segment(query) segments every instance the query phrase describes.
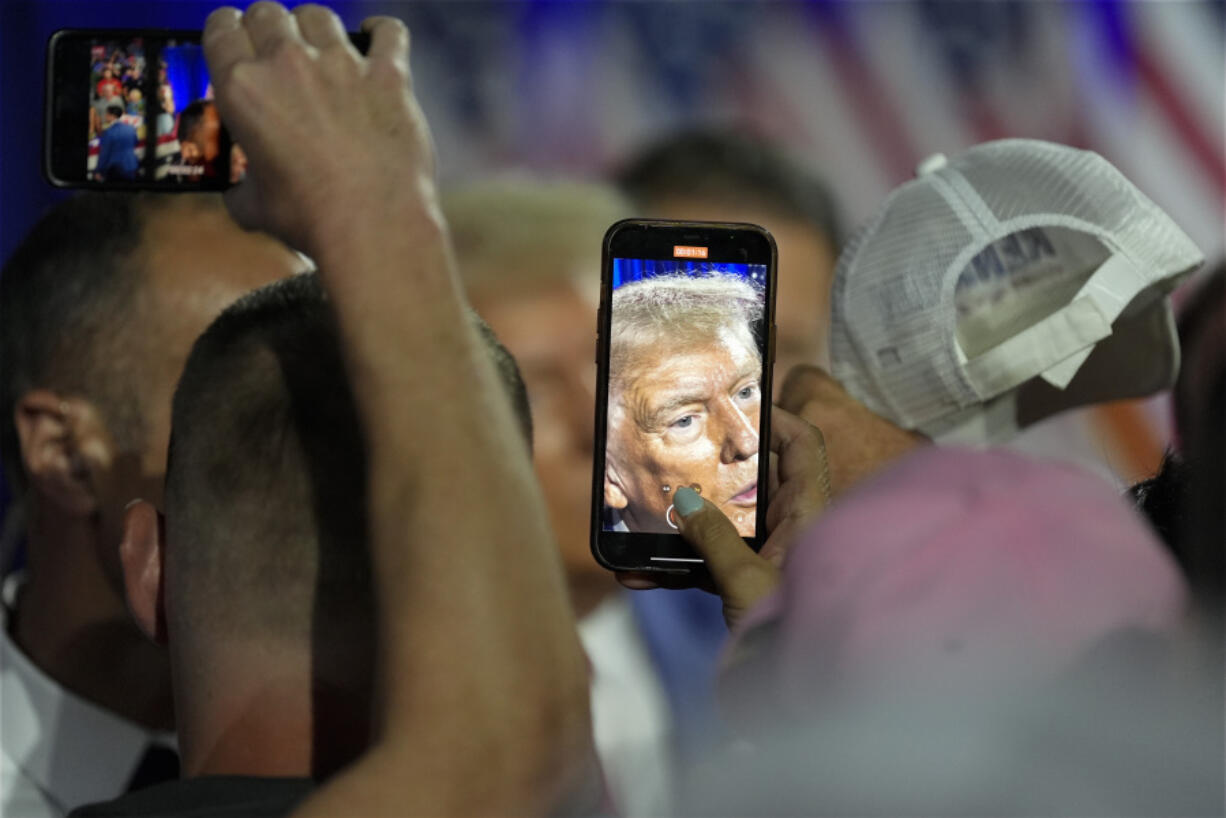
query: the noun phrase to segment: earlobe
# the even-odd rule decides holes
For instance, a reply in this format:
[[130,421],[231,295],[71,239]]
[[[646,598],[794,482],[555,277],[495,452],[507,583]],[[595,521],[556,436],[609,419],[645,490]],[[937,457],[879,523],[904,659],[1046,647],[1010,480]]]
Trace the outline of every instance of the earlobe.
[[166,630],[163,600],[164,554],[164,525],[162,516],[152,504],[142,500],[131,503],[124,514],[123,536],[119,548],[119,552],[128,607],[139,627],[150,639],[159,644],[166,644]]
[[79,401],[70,401],[49,390],[38,389],[25,393],[16,403],[13,420],[17,433],[23,467],[30,482],[42,496],[47,497],[68,514],[91,514],[97,509],[97,500],[90,482],[90,466],[83,454],[77,416],[84,408]]
[[625,509],[628,505],[628,500],[617,474],[611,465],[606,465],[604,488],[604,501],[606,506],[616,509]]

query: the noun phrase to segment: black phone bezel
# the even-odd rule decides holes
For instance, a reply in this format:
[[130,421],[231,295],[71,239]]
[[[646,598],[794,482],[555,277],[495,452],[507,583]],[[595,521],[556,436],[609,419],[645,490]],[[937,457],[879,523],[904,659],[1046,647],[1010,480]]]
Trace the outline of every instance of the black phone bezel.
[[679,245],[708,247],[707,261],[767,264],[764,320],[756,336],[763,357],[762,408],[760,417],[759,498],[756,513],[756,536],[742,538],[757,552],[766,538],[766,510],[768,502],[768,450],[775,339],[775,299],[777,271],[777,249],[772,235],[760,226],[742,223],[685,221],[649,219],[625,219],[609,227],[602,244],[602,267],[597,328],[597,375],[590,540],[591,552],[598,563],[609,570],[691,574],[706,571],[700,556],[677,534],[603,531],[603,492],[607,428],[610,326],[611,322],[612,266],[613,258],[674,259],[673,247]]

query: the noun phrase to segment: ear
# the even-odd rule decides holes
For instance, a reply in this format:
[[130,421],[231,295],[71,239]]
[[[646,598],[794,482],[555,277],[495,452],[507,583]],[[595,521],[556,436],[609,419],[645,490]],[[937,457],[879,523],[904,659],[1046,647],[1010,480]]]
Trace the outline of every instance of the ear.
[[617,509],[625,509],[628,505],[628,498],[621,480],[615,468],[606,459],[606,468],[604,486],[604,498],[606,506]]
[[37,389],[24,394],[15,405],[13,421],[17,432],[23,467],[31,484],[40,495],[48,498],[66,513],[78,515],[92,514],[98,507],[98,500],[91,478],[91,470],[109,464],[113,447],[92,406],[78,399],[67,399],[49,390]]
[[134,619],[145,635],[158,644],[166,644],[166,621],[164,609],[164,518],[151,503],[137,499],[125,510],[122,541],[118,547],[128,607]]

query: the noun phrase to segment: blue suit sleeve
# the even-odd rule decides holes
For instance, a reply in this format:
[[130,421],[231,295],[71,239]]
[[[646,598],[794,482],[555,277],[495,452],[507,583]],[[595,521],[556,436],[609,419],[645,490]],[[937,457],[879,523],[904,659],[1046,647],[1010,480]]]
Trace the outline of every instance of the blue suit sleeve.
[[100,138],[100,151],[95,170],[105,175],[107,170],[114,159],[114,136],[109,129],[103,132]]

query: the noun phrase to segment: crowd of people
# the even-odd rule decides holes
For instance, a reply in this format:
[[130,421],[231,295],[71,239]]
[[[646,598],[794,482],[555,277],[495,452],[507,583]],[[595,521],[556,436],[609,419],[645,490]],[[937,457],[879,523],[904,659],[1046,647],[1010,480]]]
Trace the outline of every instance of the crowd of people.
[[145,106],[142,88],[144,80],[145,60],[142,40],[136,39],[123,44],[114,43],[97,45],[92,48],[89,119],[89,137],[92,147],[97,139],[97,154],[92,165],[91,178],[99,180],[131,180],[136,178],[140,163],[137,146],[146,137]]
[[[896,239],[927,214],[888,209],[846,246],[834,199],[821,182],[760,140],[718,132],[687,133],[649,147],[608,184],[505,178],[439,191],[431,135],[409,80],[407,30],[394,18],[368,19],[369,53],[358,55],[332,11],[264,2],[211,14],[203,38],[216,97],[177,126],[226,124],[250,160],[243,183],[220,194],[87,193],[63,201],[44,216],[0,271],[0,443],[17,505],[6,515],[0,677],[0,814],[13,815],[883,814],[1221,814],[1223,809],[1223,554],[1226,542],[1226,265],[1206,274],[1180,321],[1174,396],[1178,449],[1132,502],[1087,472],[1006,450],[947,446],[886,388],[895,377],[922,400],[961,389],[994,406],[1029,383],[1081,385],[1070,356],[1097,372],[1110,337],[1159,345],[1154,371],[1172,377],[1169,289],[1191,271],[1178,227],[1122,219],[1120,231],[1167,230],[1163,269],[1133,287],[1145,301],[1107,317],[1092,285],[1109,262],[1071,233],[985,218],[939,285],[915,273],[937,245]],[[676,530],[706,560],[706,578],[608,573],[589,554],[600,236],[629,215],[760,223],[779,245],[775,393],[752,393],[762,362],[745,330],[760,314],[759,290],[738,276],[660,277],[629,283],[613,297],[628,321],[612,341],[621,401],[686,349],[677,321],[729,340],[727,401],[711,440],[731,454],[702,481],[706,491],[636,473],[640,428],[629,414],[610,436],[604,503],[629,530]],[[1073,351],[1007,385],[976,361],[1066,305],[1081,311],[1012,368],[1035,364],[1058,339],[1083,338]],[[872,345],[866,314],[895,334],[931,329],[971,350],[950,370],[908,360],[937,346]],[[766,542],[758,553],[746,547],[742,464],[770,452]],[[917,181],[965,202],[971,175],[958,157]],[[121,93],[132,49],[98,61],[95,94]],[[886,309],[902,300],[943,304],[947,324]],[[1146,205],[1116,183],[1101,210]],[[1114,368],[1097,400],[1139,388]],[[835,380],[852,344],[869,375]],[[1150,315],[1167,334],[1136,335],[1128,322]],[[757,441],[756,417],[772,403],[771,440]],[[979,403],[933,402],[965,422]]]
[[[90,178],[97,181],[132,181],[144,174],[141,167],[146,147],[146,102],[144,95],[147,83],[143,42],[136,38],[122,48],[113,43],[94,46],[90,90]],[[218,158],[222,150],[221,128],[209,85],[203,86],[203,96],[178,106],[170,79],[171,61],[182,71],[208,74],[198,43],[171,45],[163,50],[157,62],[156,104],[149,113],[155,118],[156,156],[153,179],[195,183],[216,176],[220,170]],[[231,151],[229,174],[232,182],[240,181],[245,171],[245,156],[237,146],[226,146]]]
[[[104,108],[112,104],[120,104],[129,115],[144,115],[144,110],[141,90],[144,80],[145,60],[143,44],[139,38],[125,43],[98,44],[91,49],[91,68],[90,91],[91,107]],[[99,134],[97,123],[91,116],[90,129],[90,139]]]

